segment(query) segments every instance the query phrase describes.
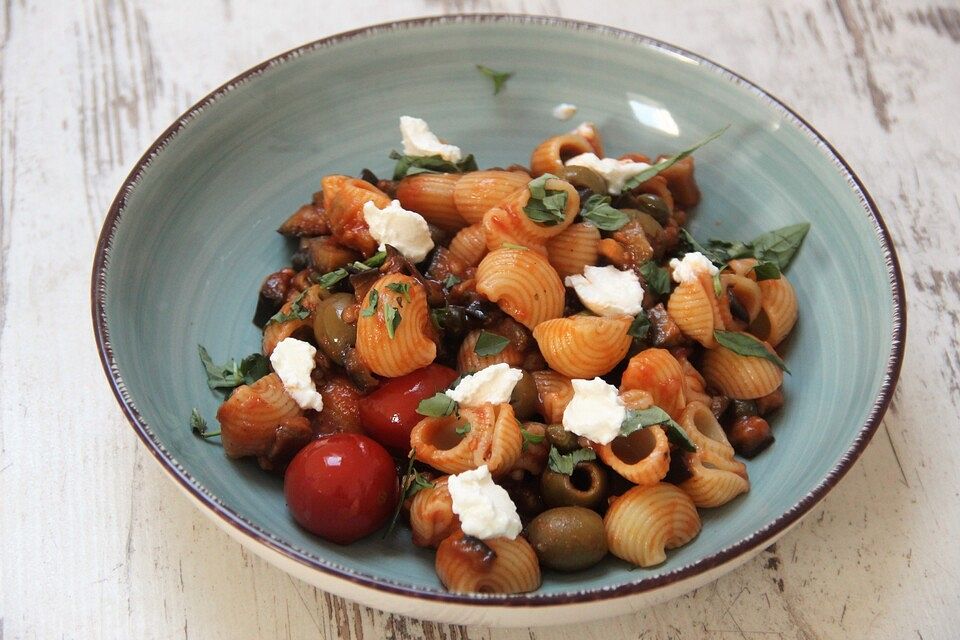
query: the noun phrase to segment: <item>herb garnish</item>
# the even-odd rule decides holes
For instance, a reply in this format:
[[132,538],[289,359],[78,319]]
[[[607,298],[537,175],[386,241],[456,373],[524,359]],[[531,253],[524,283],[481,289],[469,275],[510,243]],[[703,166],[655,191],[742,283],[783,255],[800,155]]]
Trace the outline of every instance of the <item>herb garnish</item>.
[[684,430],[660,407],[653,406],[642,410],[629,410],[621,426],[620,435],[627,436],[640,429],[657,425],[662,426],[670,442],[689,452],[696,452],[696,446],[689,438]]
[[627,331],[627,334],[638,340],[644,340],[647,336],[651,328],[651,322],[646,312],[641,310],[635,317]]
[[208,431],[208,425],[206,421],[202,416],[197,408],[193,408],[190,419],[191,429],[194,434],[201,438],[205,439],[217,436],[221,434],[221,431],[212,432]]
[[758,262],[753,268],[757,281],[768,280],[775,280],[781,278],[781,272],[777,264],[770,262]]
[[543,442],[545,438],[545,434],[537,434],[529,432],[527,429],[521,426],[522,446],[522,450],[527,450],[530,444],[539,444]]
[[462,425],[457,427],[455,430],[456,433],[460,435],[465,435],[469,433],[472,429],[472,425],[468,422],[467,422]]
[[461,278],[455,275],[451,274],[444,280],[443,288],[447,290],[451,289],[458,284],[462,282]]
[[386,288],[394,292],[399,296],[402,296],[407,302],[411,302],[410,289],[410,283],[398,283],[391,283],[386,285]]
[[252,384],[269,373],[270,367],[267,357],[259,353],[254,353],[247,356],[237,363],[233,358],[221,365],[214,364],[207,350],[202,345],[198,345],[199,356],[206,372],[209,389],[232,389],[244,384]]
[[366,317],[372,317],[376,312],[379,296],[379,291],[372,287],[368,295],[368,303],[361,312],[361,316]]
[[385,538],[392,532],[395,527],[404,502],[415,495],[421,490],[434,487],[434,484],[413,468],[415,457],[415,449],[411,449],[408,455],[408,463],[406,471],[400,482],[400,494],[397,504],[387,528],[384,533],[383,538]]
[[313,278],[322,288],[329,289],[341,281],[349,276],[351,272],[355,273],[379,267],[383,264],[386,258],[386,252],[382,251],[375,254],[363,262],[354,262],[343,268],[339,268],[319,276]]
[[523,210],[531,220],[549,226],[554,226],[564,220],[564,213],[569,193],[563,190],[548,189],[544,186],[549,179],[557,179],[554,175],[546,173],[530,181],[528,186],[531,196]]
[[610,206],[611,198],[600,194],[593,194],[584,203],[580,215],[583,219],[599,229],[609,231],[616,231],[623,227],[630,219],[629,215],[620,210]]
[[492,80],[494,87],[494,95],[497,95],[505,85],[506,81],[515,74],[512,72],[499,72],[477,63],[476,67],[478,71]]
[[420,401],[416,410],[418,414],[429,417],[444,417],[453,414],[457,409],[457,403],[443,392],[438,392],[433,396]]
[[667,270],[660,267],[652,260],[644,263],[638,268],[640,272],[647,284],[654,292],[660,295],[669,295],[671,290],[671,283],[670,276]]
[[503,242],[500,247],[503,248],[523,251],[527,251],[528,247],[518,244],[507,242]]
[[757,338],[745,333],[714,330],[714,337],[721,346],[728,349],[741,356],[762,358],[773,363],[786,373],[791,373],[781,358],[767,349],[765,345]]
[[304,308],[301,304],[306,293],[306,289],[298,295],[292,302],[289,312],[284,313],[282,310],[278,312],[268,320],[268,323],[281,323],[294,320],[304,320],[309,314],[311,310]]
[[[748,243],[711,239],[708,244],[710,254],[705,254],[718,265],[734,259],[754,257],[761,263],[770,264],[764,268],[767,274],[772,274],[774,265],[780,272],[785,271],[802,243],[810,227],[810,223],[797,223],[762,234]],[[758,279],[772,279],[770,278],[761,278],[758,272]]]
[[489,356],[498,354],[504,350],[510,343],[508,339],[500,335],[482,330],[476,341],[474,348],[474,352],[479,356]]
[[402,320],[400,312],[390,304],[384,303],[384,319],[388,335],[390,339],[394,339],[397,328]]
[[629,190],[656,176],[661,172],[673,166],[675,163],[684,159],[703,146],[722,135],[731,125],[727,125],[716,131],[689,148],[675,155],[664,159],[654,164],[629,180],[624,185],[623,190]]
[[578,449],[566,454],[562,454],[552,445],[548,455],[548,467],[554,472],[568,475],[572,475],[577,464],[586,461],[590,461],[596,459],[596,454],[593,449],[585,448]]
[[412,156],[402,154],[394,150],[390,153],[389,157],[397,161],[394,169],[393,180],[400,180],[407,176],[423,173],[464,173],[478,170],[478,166],[473,155],[469,155],[457,162],[452,162],[443,158],[439,155],[425,156]]

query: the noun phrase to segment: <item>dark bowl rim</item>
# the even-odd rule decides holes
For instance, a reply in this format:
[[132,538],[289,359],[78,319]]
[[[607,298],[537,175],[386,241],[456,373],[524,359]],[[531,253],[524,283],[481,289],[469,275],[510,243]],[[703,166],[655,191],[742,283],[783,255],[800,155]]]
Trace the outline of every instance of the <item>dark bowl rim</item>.
[[[190,495],[240,533],[309,568],[361,586],[413,598],[462,605],[495,606],[550,606],[604,600],[657,590],[722,566],[777,538],[813,508],[836,485],[858,459],[879,426],[893,394],[902,364],[906,326],[906,311],[903,278],[890,234],[872,197],[846,161],[822,135],[785,103],[735,72],[704,57],[656,39],[606,25],[555,17],[518,14],[451,14],[380,23],[326,37],[279,54],[239,74],[190,107],[151,144],[124,181],[105,218],[94,258],[91,288],[93,324],[98,351],[106,375],[115,396],[132,427],[163,468]],[[509,23],[558,27],[596,33],[628,41],[693,62],[746,89],[781,113],[825,153],[853,190],[874,227],[884,258],[893,302],[891,352],[878,395],[867,418],[852,443],[829,473],[795,505],[758,531],[709,556],[663,574],[616,586],[548,594],[460,594],[432,591],[360,573],[297,548],[254,525],[223,504],[194,479],[159,442],[129,397],[115,361],[106,320],[106,282],[110,248],[129,195],[156,156],[199,112],[232,89],[289,60],[311,52],[357,38],[400,29],[420,28],[454,23]]]

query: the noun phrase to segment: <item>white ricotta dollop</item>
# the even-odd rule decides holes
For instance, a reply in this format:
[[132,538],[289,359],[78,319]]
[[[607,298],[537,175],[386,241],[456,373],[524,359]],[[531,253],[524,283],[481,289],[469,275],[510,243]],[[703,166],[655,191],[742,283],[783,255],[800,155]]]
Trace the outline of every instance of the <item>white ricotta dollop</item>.
[[588,265],[584,267],[583,275],[566,276],[565,285],[572,287],[585,307],[600,316],[611,317],[625,315],[635,315],[642,310],[643,288],[636,274],[631,271],[622,271],[613,266],[596,267]]
[[478,406],[486,403],[500,404],[509,402],[513,389],[523,376],[522,370],[509,367],[507,363],[499,363],[480,370],[473,374],[464,377],[455,388],[445,391],[445,395],[464,406]]
[[699,252],[691,252],[685,254],[681,261],[675,258],[670,260],[669,266],[672,270],[672,277],[675,282],[680,283],[697,281],[700,273],[705,273],[712,277],[719,273],[719,269],[705,256]]
[[568,103],[559,103],[553,110],[553,116],[557,119],[563,121],[568,120],[575,115],[578,110],[578,106]]
[[608,384],[598,377],[592,380],[574,379],[572,383],[574,390],[574,396],[565,409],[562,418],[562,424],[565,430],[599,444],[608,444],[619,435],[622,422],[626,416],[625,406],[619,395],[617,388]]
[[494,483],[487,466],[483,465],[476,469],[450,476],[447,484],[452,500],[452,510],[459,517],[463,533],[482,539],[502,537],[514,539],[521,533],[522,525],[515,506],[506,490]]
[[591,169],[603,177],[606,181],[609,194],[614,195],[620,194],[626,182],[650,167],[647,163],[611,158],[599,158],[595,153],[584,153],[570,159],[566,162],[566,166],[581,166]]
[[363,215],[373,238],[379,242],[379,250],[384,250],[387,244],[392,245],[408,259],[415,263],[422,261],[434,246],[426,220],[418,213],[404,209],[398,200],[394,200],[382,210],[371,202],[365,202],[363,209]]
[[400,124],[404,153],[409,156],[425,157],[439,155],[445,160],[452,162],[459,162],[463,156],[459,147],[441,142],[438,138],[429,128],[425,120],[408,116],[400,116]]
[[292,397],[301,408],[319,411],[323,410],[323,401],[310,375],[315,365],[316,348],[306,342],[293,338],[288,337],[278,343],[271,354],[270,361],[275,372],[281,380],[287,393]]

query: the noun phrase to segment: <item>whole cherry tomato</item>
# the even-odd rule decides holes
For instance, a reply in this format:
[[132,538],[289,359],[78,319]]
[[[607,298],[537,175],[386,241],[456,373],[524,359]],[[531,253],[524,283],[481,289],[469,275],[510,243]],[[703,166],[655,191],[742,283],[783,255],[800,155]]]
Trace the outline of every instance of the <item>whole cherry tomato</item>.
[[396,452],[405,454],[410,449],[410,434],[414,426],[424,417],[415,411],[421,400],[428,398],[445,389],[457,376],[456,371],[440,365],[433,364],[426,367],[387,381],[371,394],[361,399],[360,418],[362,426],[365,432],[380,443]]
[[295,456],[285,472],[284,489],[287,505],[295,520],[308,531],[338,544],[348,544],[366,536],[383,526],[394,510],[399,499],[399,483],[396,468],[390,454],[378,443],[363,435],[342,433],[329,436],[310,443]]

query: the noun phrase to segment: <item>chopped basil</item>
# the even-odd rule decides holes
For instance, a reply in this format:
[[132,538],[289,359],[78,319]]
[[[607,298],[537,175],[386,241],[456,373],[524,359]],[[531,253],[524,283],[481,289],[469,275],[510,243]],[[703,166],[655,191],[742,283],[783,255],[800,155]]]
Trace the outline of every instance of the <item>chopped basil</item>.
[[386,258],[386,252],[382,251],[375,254],[363,262],[354,262],[349,265],[349,268],[339,268],[319,276],[315,275],[311,278],[325,289],[330,289],[335,285],[350,275],[352,269],[353,273],[364,271],[381,266],[384,262]]
[[489,356],[498,354],[511,343],[508,339],[500,335],[482,330],[476,341],[474,348],[474,352],[479,356]]
[[723,292],[719,272],[725,268],[726,262],[722,256],[707,248],[701,244],[685,229],[681,228],[681,246],[684,250],[689,249],[700,253],[710,260],[714,265],[718,267],[718,272],[712,276],[713,289],[716,297],[720,297]]
[[775,280],[781,278],[781,272],[777,264],[770,262],[760,262],[752,268],[758,281],[767,280]]
[[194,408],[191,413],[190,422],[192,432],[199,437],[205,439],[217,436],[221,434],[221,431],[212,432],[208,431],[208,426],[206,420],[201,415],[198,409]]
[[610,206],[611,198],[600,194],[593,194],[584,203],[580,215],[583,219],[599,229],[609,231],[616,231],[623,227],[630,219],[629,215],[620,210]]
[[723,262],[728,262],[734,259],[753,257],[753,249],[748,245],[741,242],[731,242],[714,239],[710,239],[707,244],[710,253]]
[[456,275],[450,274],[444,281],[443,288],[449,290],[463,281]]
[[214,364],[207,351],[202,345],[198,345],[199,356],[206,372],[208,388],[213,389],[231,389],[246,384],[252,384],[269,373],[270,369],[269,360],[263,355],[259,353],[254,353],[247,356],[237,363],[233,358],[221,365]]
[[722,135],[731,125],[727,125],[716,131],[689,148],[675,155],[664,159],[654,164],[626,182],[622,190],[629,190],[656,176],[661,172],[673,166],[675,163],[684,159],[703,146]]
[[494,95],[497,95],[505,85],[506,81],[514,75],[513,72],[504,72],[496,71],[478,63],[476,67],[478,71],[492,80],[494,87]]
[[638,340],[644,340],[647,336],[651,328],[651,322],[646,312],[641,310],[635,317],[627,331],[627,334]]
[[316,282],[322,287],[326,289],[330,289],[349,275],[348,271],[344,268],[339,268],[322,275],[316,278]]
[[368,303],[361,312],[361,316],[366,317],[372,317],[376,312],[379,296],[378,290],[372,287],[368,295]]
[[568,195],[566,191],[549,189],[545,187],[547,181],[557,177],[551,174],[544,174],[528,182],[528,186],[531,196],[523,210],[531,220],[549,226],[553,226],[563,221],[565,208],[567,203]]
[[452,162],[443,158],[439,155],[427,156],[414,156],[404,155],[392,150],[389,157],[397,161],[394,169],[393,180],[400,180],[407,176],[423,173],[464,173],[478,170],[477,162],[472,154],[457,162]]
[[465,435],[469,433],[472,429],[472,425],[468,422],[467,422],[462,425],[457,427],[455,430],[456,433],[460,435]]
[[434,484],[413,468],[415,457],[415,450],[412,448],[408,455],[408,462],[406,471],[400,481],[401,494],[398,501],[388,526],[385,531],[383,537],[385,538],[392,532],[396,525],[404,502],[415,495],[421,490],[434,487]]
[[662,427],[671,443],[688,452],[693,452],[697,450],[696,446],[689,438],[684,430],[660,407],[654,406],[641,410],[628,410],[627,415],[622,424],[620,434],[622,436],[628,436],[639,429],[657,425]]
[[394,292],[399,296],[403,296],[403,297],[407,302],[411,302],[410,291],[410,287],[409,283],[391,283],[387,285],[386,284],[386,288]]
[[386,251],[380,251],[364,261],[365,265],[372,268],[377,268],[383,265],[386,259],[387,255]]
[[420,401],[416,410],[418,414],[429,417],[443,417],[453,414],[457,409],[457,403],[443,392],[438,392],[433,396]]
[[572,475],[577,464],[586,461],[590,461],[596,459],[596,454],[593,449],[585,448],[578,449],[566,454],[561,453],[552,445],[548,455],[548,467],[554,472],[568,475]]
[[384,319],[386,326],[388,335],[390,339],[394,339],[396,331],[402,319],[399,310],[389,304],[384,303]]
[[653,261],[649,261],[642,264],[639,269],[640,273],[643,277],[649,287],[656,293],[660,295],[669,295],[671,290],[671,283],[669,271],[660,267]]
[[508,242],[504,242],[501,244],[501,248],[511,249],[516,250],[526,251],[529,249],[526,246]]
[[790,373],[782,359],[777,354],[773,353],[757,338],[748,334],[715,330],[714,335],[717,342],[722,346],[742,356],[763,358],[775,364],[786,373]]
[[786,268],[801,245],[810,227],[810,223],[800,223],[781,228],[761,235],[754,239],[751,243],[755,257],[760,261],[773,263],[782,271]]
[[309,309],[304,308],[301,304],[306,292],[302,291],[292,302],[289,312],[284,313],[282,310],[278,312],[268,320],[268,323],[281,323],[294,320],[304,320],[310,313]]
[[543,442],[545,438],[545,434],[537,434],[529,432],[526,428],[522,427],[520,430],[523,441],[521,449],[526,450],[530,444],[538,444]]

